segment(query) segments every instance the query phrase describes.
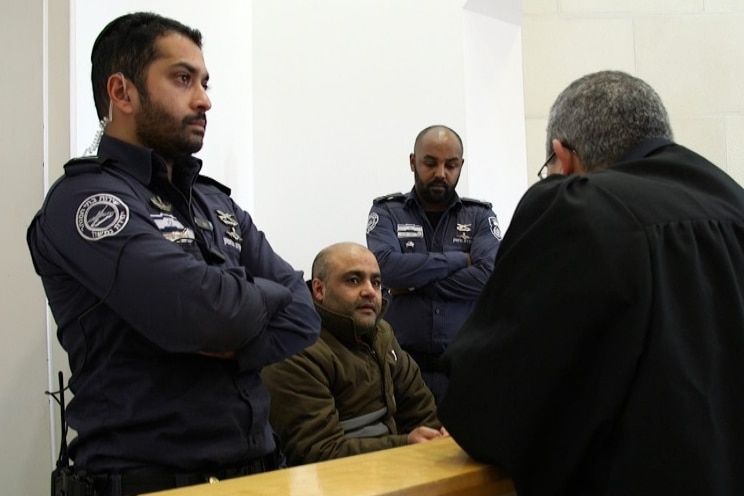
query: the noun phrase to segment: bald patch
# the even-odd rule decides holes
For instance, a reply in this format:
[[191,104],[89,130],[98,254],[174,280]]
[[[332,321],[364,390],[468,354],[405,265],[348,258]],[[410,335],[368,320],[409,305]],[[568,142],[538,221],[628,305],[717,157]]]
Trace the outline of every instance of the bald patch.
[[433,140],[434,141],[444,141],[453,138],[457,141],[459,145],[460,157],[462,157],[464,149],[462,141],[459,135],[449,127],[441,125],[437,125],[433,126],[430,126],[421,131],[416,137],[414,145],[414,154],[418,154],[419,146],[425,141]]
[[353,242],[341,242],[329,246],[321,250],[316,256],[313,262],[311,271],[313,279],[318,279],[322,281],[326,281],[336,258],[340,255],[357,255],[368,254],[374,256],[371,251],[364,246]]

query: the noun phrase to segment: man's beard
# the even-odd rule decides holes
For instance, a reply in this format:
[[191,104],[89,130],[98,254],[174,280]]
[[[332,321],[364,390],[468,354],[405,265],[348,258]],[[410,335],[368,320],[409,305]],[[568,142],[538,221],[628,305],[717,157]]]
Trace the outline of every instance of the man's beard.
[[[443,181],[433,181],[427,184],[423,183],[415,170],[414,171],[416,190],[417,193],[426,204],[447,204],[451,199],[454,192],[454,187],[451,187]],[[438,187],[443,189],[441,191],[432,191],[432,187]]]
[[192,155],[200,150],[203,144],[203,136],[196,135],[189,132],[188,128],[191,123],[197,120],[203,120],[206,124],[206,114],[198,113],[187,116],[179,120],[160,104],[152,102],[148,96],[141,100],[141,111],[135,117],[137,128],[137,137],[144,146],[152,149],[163,158],[173,160]]
[[368,323],[362,323],[356,319],[354,319],[354,325],[355,330],[358,335],[364,335],[368,334],[374,330],[377,326],[377,317],[372,323],[366,322]]

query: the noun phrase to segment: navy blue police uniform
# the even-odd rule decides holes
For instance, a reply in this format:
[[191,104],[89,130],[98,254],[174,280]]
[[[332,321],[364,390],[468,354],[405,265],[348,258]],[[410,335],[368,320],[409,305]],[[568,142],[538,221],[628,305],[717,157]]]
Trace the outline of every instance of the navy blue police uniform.
[[72,373],[70,388],[75,395],[66,412],[68,423],[78,434],[69,447],[77,469],[105,476],[108,489],[134,480],[139,472],[162,474],[174,483],[160,487],[187,485],[211,475],[233,476],[274,468],[276,445],[268,420],[269,396],[258,375],[261,367],[288,357],[316,341],[320,322],[301,274],[276,254],[250,216],[229,197],[229,189],[199,174],[201,161],[191,156],[174,163],[172,182],[168,180],[165,162],[153,152],[104,135],[97,157],[69,162],[64,176],[51,188],[42,207],[28,228],[27,239],[37,273],[41,276],[62,345],[67,352]]
[[378,260],[384,285],[394,289],[384,318],[391,324],[401,345],[419,363],[424,379],[436,398],[440,397],[446,385],[446,378],[438,360],[466,318],[492,270],[501,235],[497,218],[489,203],[455,195],[436,225],[432,225],[423,207],[417,200],[415,190],[406,194],[396,193],[375,198],[368,217],[367,232],[367,244]]

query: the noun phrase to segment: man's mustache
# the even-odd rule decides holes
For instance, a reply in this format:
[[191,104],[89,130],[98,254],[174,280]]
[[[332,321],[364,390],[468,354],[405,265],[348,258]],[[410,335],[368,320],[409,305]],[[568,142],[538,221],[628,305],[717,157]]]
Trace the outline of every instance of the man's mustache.
[[206,113],[199,113],[191,116],[188,116],[183,119],[183,123],[184,125],[188,125],[193,123],[197,121],[203,121],[206,127],[207,119]]

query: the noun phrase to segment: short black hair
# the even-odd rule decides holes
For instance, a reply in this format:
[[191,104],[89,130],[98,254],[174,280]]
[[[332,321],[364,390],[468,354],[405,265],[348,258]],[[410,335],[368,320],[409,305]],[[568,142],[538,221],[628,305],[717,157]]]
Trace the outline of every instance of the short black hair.
[[94,43],[91,54],[91,78],[94,100],[99,120],[108,114],[109,100],[107,90],[107,82],[110,75],[119,72],[132,81],[141,94],[146,95],[145,74],[148,65],[157,58],[156,40],[160,37],[173,32],[180,34],[190,39],[201,49],[202,45],[202,35],[199,31],[172,19],[148,12],[138,12],[124,15],[110,22],[100,33]]

